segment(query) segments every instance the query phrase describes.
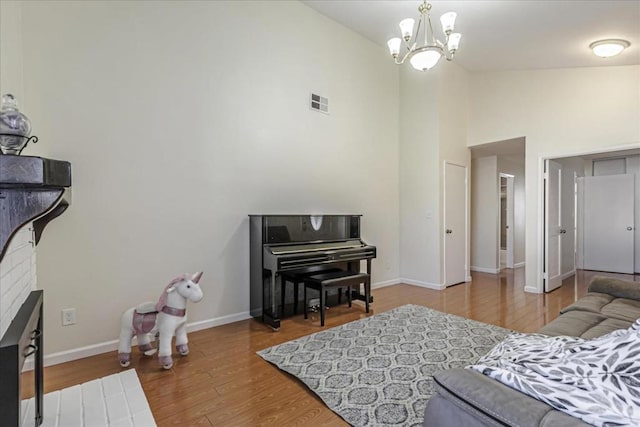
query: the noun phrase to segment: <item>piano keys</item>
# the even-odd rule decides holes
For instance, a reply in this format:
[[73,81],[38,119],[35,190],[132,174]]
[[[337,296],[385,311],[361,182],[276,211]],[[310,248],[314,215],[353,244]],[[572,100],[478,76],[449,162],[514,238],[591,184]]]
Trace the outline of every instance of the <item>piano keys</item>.
[[[285,298],[281,275],[286,273],[289,277],[317,271],[326,268],[348,270],[356,273],[360,272],[360,261],[365,260],[367,265],[367,273],[371,275],[371,260],[376,258],[376,247],[367,244],[360,239],[360,225],[361,215],[250,215],[250,312],[252,316],[278,331],[285,309],[283,302]],[[363,295],[357,293],[354,298],[364,299]],[[299,304],[299,300],[292,303]]]

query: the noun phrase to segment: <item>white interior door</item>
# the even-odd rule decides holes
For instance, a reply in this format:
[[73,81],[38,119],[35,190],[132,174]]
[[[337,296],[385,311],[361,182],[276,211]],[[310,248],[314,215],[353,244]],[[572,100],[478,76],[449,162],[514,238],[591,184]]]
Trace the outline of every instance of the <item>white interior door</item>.
[[459,283],[464,282],[466,278],[466,258],[467,252],[466,248],[467,234],[467,167],[445,162],[445,203],[444,214],[445,236],[444,241],[445,251],[445,285],[448,286]]
[[561,201],[562,167],[559,163],[552,160],[546,160],[545,165],[545,275],[545,291],[549,292],[561,286],[562,282],[562,274],[561,270],[562,260],[562,246]]
[[499,231],[499,252],[500,268],[514,268],[514,176],[509,174],[499,173],[499,187]]
[[506,268],[514,268],[514,177],[509,174],[506,178],[507,187],[506,196],[507,211],[506,214],[506,246],[507,250],[506,255]]
[[614,175],[585,177],[583,183],[583,211],[583,250],[584,254],[583,265],[584,269],[634,274],[634,175],[630,174]]

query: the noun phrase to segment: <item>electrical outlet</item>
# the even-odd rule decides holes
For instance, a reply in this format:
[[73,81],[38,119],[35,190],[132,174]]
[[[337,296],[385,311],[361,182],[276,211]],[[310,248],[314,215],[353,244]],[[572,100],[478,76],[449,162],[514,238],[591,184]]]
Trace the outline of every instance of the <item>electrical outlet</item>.
[[74,308],[69,308],[67,309],[63,309],[62,312],[62,325],[65,326],[72,325],[76,323],[76,309]]

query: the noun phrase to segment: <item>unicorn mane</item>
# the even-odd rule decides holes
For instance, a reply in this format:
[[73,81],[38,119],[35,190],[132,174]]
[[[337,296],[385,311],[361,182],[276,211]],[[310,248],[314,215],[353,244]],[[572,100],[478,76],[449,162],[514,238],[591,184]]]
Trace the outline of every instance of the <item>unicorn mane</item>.
[[156,311],[160,312],[166,305],[168,293],[168,289],[179,282],[188,280],[188,274],[184,273],[179,276],[175,278],[166,286],[157,303],[155,307]]

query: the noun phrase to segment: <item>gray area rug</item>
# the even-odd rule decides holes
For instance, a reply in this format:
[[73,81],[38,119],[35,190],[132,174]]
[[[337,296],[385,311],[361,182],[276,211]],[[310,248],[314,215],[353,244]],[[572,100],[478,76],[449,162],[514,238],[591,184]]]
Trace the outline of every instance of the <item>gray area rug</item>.
[[487,353],[510,332],[503,328],[444,313],[417,305],[406,305],[389,311],[319,332],[257,352],[261,357],[298,378],[313,391],[335,412],[350,424],[356,426],[421,425],[426,404],[434,391],[433,374],[440,370],[473,364],[483,355]]

